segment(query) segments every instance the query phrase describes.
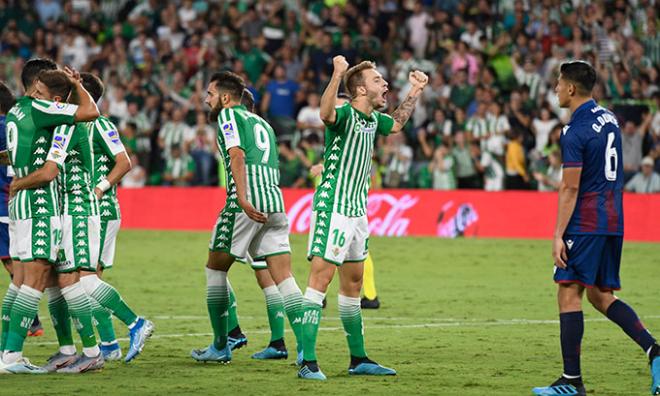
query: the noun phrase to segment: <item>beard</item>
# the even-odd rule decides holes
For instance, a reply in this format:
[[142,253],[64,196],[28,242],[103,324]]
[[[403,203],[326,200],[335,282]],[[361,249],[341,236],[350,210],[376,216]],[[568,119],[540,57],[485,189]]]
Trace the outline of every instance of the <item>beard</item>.
[[380,111],[381,111],[387,108],[387,99],[383,97],[382,92],[378,92],[374,91],[372,92],[368,92],[367,96],[371,105],[372,105],[375,110]]
[[215,107],[211,108],[208,117],[209,122],[214,123],[212,122],[217,122],[219,114],[223,108],[221,103],[219,102]]

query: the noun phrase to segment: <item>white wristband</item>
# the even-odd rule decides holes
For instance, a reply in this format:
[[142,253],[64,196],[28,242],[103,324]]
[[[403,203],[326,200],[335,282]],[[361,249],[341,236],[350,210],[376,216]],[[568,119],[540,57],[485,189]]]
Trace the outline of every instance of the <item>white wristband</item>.
[[105,192],[112,187],[111,183],[106,179],[102,179],[96,186],[96,188],[100,189],[103,192]]

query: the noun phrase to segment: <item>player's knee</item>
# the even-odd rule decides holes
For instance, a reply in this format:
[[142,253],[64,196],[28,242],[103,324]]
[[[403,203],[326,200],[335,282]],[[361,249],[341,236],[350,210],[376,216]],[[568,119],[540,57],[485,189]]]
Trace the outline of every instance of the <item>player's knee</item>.
[[610,304],[614,301],[615,298],[612,293],[608,292],[602,292],[599,290],[594,288],[587,292],[587,298],[594,308],[603,313],[605,313]]

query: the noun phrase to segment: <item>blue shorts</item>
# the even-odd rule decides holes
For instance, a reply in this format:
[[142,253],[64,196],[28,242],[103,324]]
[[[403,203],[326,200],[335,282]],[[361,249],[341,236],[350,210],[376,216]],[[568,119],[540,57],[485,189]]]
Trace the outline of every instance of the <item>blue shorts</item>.
[[555,267],[554,282],[559,283],[577,283],[588,288],[597,287],[603,291],[620,290],[620,280],[619,273],[623,241],[623,236],[611,235],[567,235],[563,238],[566,245],[568,258],[566,270]]
[[7,259],[10,257],[9,250],[9,238],[8,223],[0,223],[0,259]]

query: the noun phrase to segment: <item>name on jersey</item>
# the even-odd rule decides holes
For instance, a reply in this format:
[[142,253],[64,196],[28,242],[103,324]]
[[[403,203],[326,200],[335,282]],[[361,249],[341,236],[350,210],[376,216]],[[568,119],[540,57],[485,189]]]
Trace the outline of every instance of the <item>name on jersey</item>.
[[595,132],[600,133],[602,129],[605,125],[609,123],[613,124],[617,127],[619,127],[618,121],[614,115],[608,112],[605,112],[597,117],[597,119],[598,123],[594,123],[592,124],[592,128]]
[[23,119],[25,116],[25,115],[18,106],[13,106],[9,111],[9,113],[14,114],[12,115],[16,116],[19,121]]

